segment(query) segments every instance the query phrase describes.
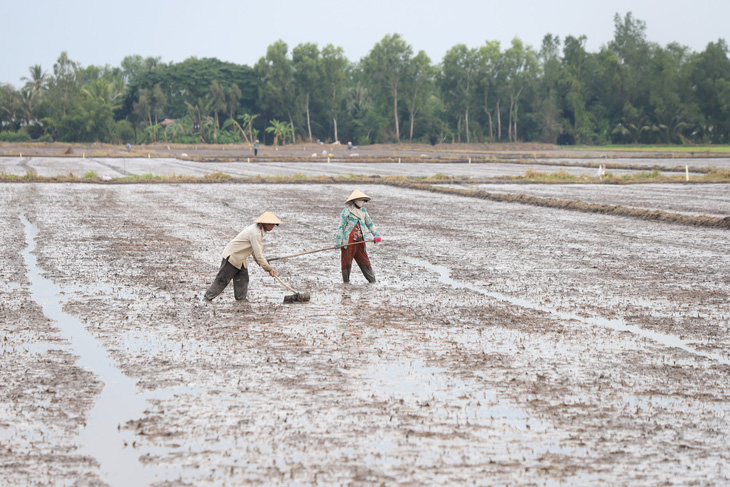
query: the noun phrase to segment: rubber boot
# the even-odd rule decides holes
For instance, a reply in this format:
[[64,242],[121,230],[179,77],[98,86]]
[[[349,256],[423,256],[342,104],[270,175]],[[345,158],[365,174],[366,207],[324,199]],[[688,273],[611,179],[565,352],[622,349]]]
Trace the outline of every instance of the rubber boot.
[[360,267],[360,268],[363,274],[367,280],[371,283],[377,282],[376,281],[375,276],[373,271],[371,267],[361,266]]
[[349,283],[349,279],[350,273],[351,268],[349,267],[345,268],[343,268],[342,271],[343,282],[345,283]]

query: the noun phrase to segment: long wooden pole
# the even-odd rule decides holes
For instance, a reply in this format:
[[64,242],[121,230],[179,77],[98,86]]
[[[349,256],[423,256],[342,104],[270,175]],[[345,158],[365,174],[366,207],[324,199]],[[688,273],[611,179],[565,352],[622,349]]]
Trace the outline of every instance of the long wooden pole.
[[[333,250],[341,247],[337,246],[333,246],[315,250],[313,250],[304,252],[290,255],[277,257],[273,257],[266,260],[270,261],[279,260],[299,256],[319,252],[329,250]],[[353,245],[362,244],[367,242],[371,243],[375,240],[364,240],[364,241],[349,243],[346,245]]]

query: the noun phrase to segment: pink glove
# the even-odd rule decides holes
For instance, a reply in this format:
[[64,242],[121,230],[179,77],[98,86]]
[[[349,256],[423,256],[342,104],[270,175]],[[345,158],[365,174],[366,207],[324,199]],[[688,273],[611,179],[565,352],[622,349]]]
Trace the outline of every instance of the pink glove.
[[374,242],[377,243],[381,241],[382,240],[381,237],[374,237]]

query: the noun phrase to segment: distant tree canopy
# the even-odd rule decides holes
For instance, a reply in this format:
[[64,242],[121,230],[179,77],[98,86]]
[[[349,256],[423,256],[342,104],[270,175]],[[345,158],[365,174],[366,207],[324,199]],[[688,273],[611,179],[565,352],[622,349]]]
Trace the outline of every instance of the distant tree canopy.
[[302,43],[291,50],[282,40],[274,43],[253,67],[209,59],[190,58],[180,63],[162,63],[158,57],[127,56],[118,67],[81,67],[63,51],[49,72],[34,64],[20,89],[8,84],[0,84],[0,140],[45,140],[122,143],[127,142],[230,143],[251,142],[258,138],[269,144],[319,140],[365,144],[395,142],[449,142],[536,141],[561,144],[656,143],[730,143],[730,62],[727,43],[720,38],[698,53],[676,43],[663,47],[647,40],[645,23],[629,14],[614,16],[614,38],[596,53],[585,50],[586,37],[546,35],[538,51],[516,38],[507,47],[494,40],[472,47],[460,44],[451,48],[437,65],[422,51],[416,52],[398,33],[385,36],[359,62],[349,62],[340,47]]

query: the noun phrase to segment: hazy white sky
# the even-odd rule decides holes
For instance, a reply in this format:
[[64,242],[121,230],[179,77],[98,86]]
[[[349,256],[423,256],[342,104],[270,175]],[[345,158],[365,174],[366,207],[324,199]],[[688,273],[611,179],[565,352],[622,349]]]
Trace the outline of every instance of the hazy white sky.
[[417,51],[423,50],[438,64],[448,49],[459,43],[475,48],[488,40],[499,40],[505,48],[515,36],[539,50],[544,34],[586,36],[588,51],[596,51],[613,37],[614,14],[632,12],[635,18],[646,21],[648,40],[664,45],[675,41],[699,52],[719,37],[730,41],[730,0],[499,0],[275,0],[254,2],[247,0],[133,0],[117,1],[93,0],[0,0],[0,82],[21,86],[20,78],[27,75],[29,66],[39,64],[49,73],[62,50],[81,65],[118,66],[126,55],[159,56],[163,62],[179,62],[189,57],[215,57],[221,60],[253,66],[273,42],[282,38],[291,48],[303,42],[341,46],[350,61],[358,61],[387,34],[398,33]]

